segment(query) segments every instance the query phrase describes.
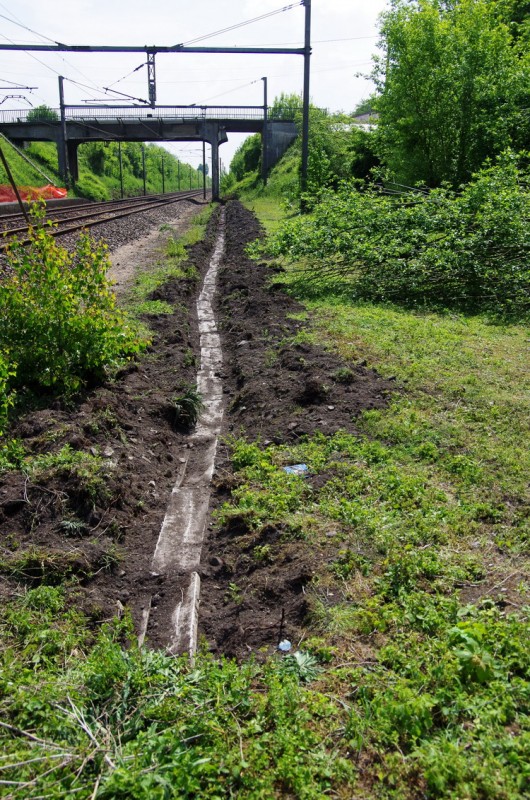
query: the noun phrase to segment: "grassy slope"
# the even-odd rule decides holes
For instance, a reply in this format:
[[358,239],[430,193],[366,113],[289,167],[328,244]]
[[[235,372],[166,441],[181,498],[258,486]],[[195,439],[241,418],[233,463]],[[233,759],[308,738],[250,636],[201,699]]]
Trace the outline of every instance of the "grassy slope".
[[[81,147],[79,154],[79,164],[80,176],[75,188],[69,191],[69,195],[104,200],[119,196],[120,192],[119,174],[113,174],[100,176],[93,173],[87,163]],[[64,185],[58,171],[57,152],[55,145],[49,142],[32,142],[24,152],[27,157],[48,176],[56,186]],[[46,181],[42,174],[30,164],[25,161],[8,143],[2,142],[2,147],[16,183],[20,186],[44,186]],[[124,175],[125,194],[143,194],[143,179],[134,177],[130,172]],[[159,173],[151,175],[148,169],[147,180],[147,193],[160,193],[162,189],[161,177]],[[193,188],[202,187],[202,178],[196,170],[192,170]],[[187,165],[183,165],[181,185],[183,190],[188,187],[188,178]],[[0,185],[9,183],[4,167],[0,163]],[[163,151],[167,162],[174,158],[170,153]],[[166,191],[173,189],[167,180]]]
[[[41,186],[45,184],[45,178],[29,164],[9,145],[2,141],[1,145],[15,181],[19,186]],[[57,185],[61,185],[57,169],[57,157],[54,145],[47,143],[34,143],[25,153],[27,157],[34,161],[43,172]],[[4,167],[0,164],[0,183],[5,184],[9,183]]]
[[[344,735],[364,771],[359,777],[360,797],[522,797],[527,789],[530,748],[528,628],[529,457],[528,330],[514,325],[496,326],[484,318],[409,312],[397,307],[353,303],[325,293],[307,303],[305,338],[325,343],[353,362],[366,361],[404,387],[388,410],[366,413],[362,421],[363,437],[321,437],[293,448],[268,448],[264,455],[270,464],[302,462],[329,479],[321,491],[298,504],[304,530],[314,548],[331,532],[343,539],[342,555],[322,573],[315,587],[314,616],[317,638],[309,645],[332,658],[324,682],[327,692],[343,697],[351,710]],[[253,471],[240,491],[240,503],[281,508],[281,495],[275,480]],[[271,212],[271,195],[252,193],[247,201],[271,231],[278,226],[278,214]],[[336,576],[342,579],[337,598]]]

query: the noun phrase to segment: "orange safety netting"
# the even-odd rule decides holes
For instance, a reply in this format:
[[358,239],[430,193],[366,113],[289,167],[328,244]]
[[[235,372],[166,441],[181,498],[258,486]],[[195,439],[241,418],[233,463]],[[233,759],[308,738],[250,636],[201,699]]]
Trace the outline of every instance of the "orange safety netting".
[[[64,188],[60,188],[50,185],[42,187],[28,187],[26,186],[18,187],[19,194],[23,200],[35,200],[40,198],[47,199],[65,198],[67,195],[67,190]],[[0,202],[17,202],[17,197],[12,187],[8,185],[0,185]]]

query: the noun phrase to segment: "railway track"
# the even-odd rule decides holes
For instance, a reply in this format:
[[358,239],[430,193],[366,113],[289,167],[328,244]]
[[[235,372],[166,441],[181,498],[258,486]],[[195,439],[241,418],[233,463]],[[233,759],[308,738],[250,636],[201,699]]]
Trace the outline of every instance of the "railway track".
[[[167,206],[177,202],[194,198],[202,195],[201,189],[168,194],[145,196],[117,201],[110,201],[95,203],[88,203],[69,208],[62,209],[52,208],[46,215],[46,220],[52,221],[53,225],[48,231],[50,235],[57,237],[143,212]],[[23,244],[29,243],[29,238],[24,238],[30,228],[25,224],[20,224],[24,219],[22,214],[14,214],[0,215],[0,229],[4,240],[0,245],[0,252],[4,252],[9,246],[10,240],[16,236]]]

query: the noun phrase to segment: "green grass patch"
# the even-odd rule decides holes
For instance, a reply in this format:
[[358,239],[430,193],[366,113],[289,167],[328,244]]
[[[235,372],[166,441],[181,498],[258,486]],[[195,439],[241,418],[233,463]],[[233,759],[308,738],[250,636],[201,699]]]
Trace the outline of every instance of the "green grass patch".
[[[303,340],[329,346],[346,360],[335,380],[348,382],[354,365],[363,363],[396,380],[397,392],[387,409],[366,412],[355,424],[358,433],[318,434],[295,445],[263,447],[240,440],[230,443],[237,482],[230,499],[218,512],[217,525],[243,518],[251,531],[273,523],[284,539],[305,540],[320,567],[310,590],[312,630],[305,647],[325,665],[318,686],[348,705],[349,720],[340,738],[361,770],[350,787],[350,795],[371,798],[523,798],[530,788],[529,637],[529,459],[528,328],[514,324],[494,324],[484,316],[409,310],[387,304],[355,302],[324,287],[305,302]],[[284,473],[284,465],[305,462],[318,482]],[[253,554],[257,563],[275,558],[272,552]],[[282,279],[295,294],[298,287],[289,273]]]
[[366,413],[362,425],[367,434],[395,444],[396,449],[429,460],[440,473],[440,481],[458,479],[474,502],[484,502],[512,509],[514,518],[520,515],[517,509],[529,500],[527,477],[530,467],[530,457],[526,446],[530,433],[530,384],[527,371],[528,347],[528,329],[517,325],[494,326],[482,317],[407,312],[397,308],[365,304],[352,305],[345,300],[332,299],[307,303],[312,312],[311,326],[318,341],[325,341],[347,359],[354,362],[364,358],[386,376],[394,375],[407,391],[394,400],[390,409]]
[[[330,437],[320,433],[295,445],[261,447],[241,440],[232,441],[232,462],[238,482],[230,500],[217,512],[217,525],[228,525],[232,518],[245,519],[248,527],[257,531],[272,524],[282,532],[282,541],[305,540],[320,569],[308,594],[312,618],[312,637],[305,646],[327,666],[319,679],[322,690],[347,702],[350,719],[339,741],[354,753],[370,782],[379,779],[378,789],[354,782],[350,790],[362,788],[363,797],[414,798],[413,786],[423,785],[425,797],[522,797],[529,786],[526,765],[530,742],[530,718],[527,701],[530,684],[528,581],[529,576],[525,527],[509,506],[479,492],[480,474],[448,468],[442,456],[438,465],[431,449],[391,442],[371,429],[361,436],[342,432]],[[314,490],[310,480],[284,473],[285,464],[306,462],[310,473],[327,478]],[[508,531],[519,556],[503,555],[499,542]],[[257,553],[255,561],[274,560],[274,552]]]
[[256,213],[268,234],[276,232],[283,221],[297,212],[287,204],[280,203],[277,197],[262,195],[250,198],[244,197],[243,201],[248,209]]
[[23,800],[46,795],[54,799],[73,796],[111,798],[220,797],[265,798],[288,795],[307,799],[327,796],[331,786],[347,782],[356,769],[325,735],[347,723],[345,711],[324,694],[306,689],[303,684],[318,674],[311,658],[274,661],[264,667],[251,663],[242,666],[201,655],[192,668],[185,660],[134,647],[129,620],[106,625],[92,633],[82,615],[67,606],[61,587],[43,586],[29,591],[14,604],[0,611],[2,670],[0,704],[3,722],[0,728],[4,756],[0,770],[11,797]]
[[[125,305],[129,314],[138,317],[145,315],[170,314],[174,312],[174,306],[164,300],[153,299],[149,296],[166,283],[175,279],[197,280],[198,276],[196,268],[188,262],[188,248],[204,238],[209,220],[215,208],[215,204],[211,204],[193,217],[190,227],[182,236],[169,235],[160,256],[160,260],[154,267],[137,272],[134,283],[125,300]],[[161,232],[172,232],[171,226],[164,224],[160,227]]]

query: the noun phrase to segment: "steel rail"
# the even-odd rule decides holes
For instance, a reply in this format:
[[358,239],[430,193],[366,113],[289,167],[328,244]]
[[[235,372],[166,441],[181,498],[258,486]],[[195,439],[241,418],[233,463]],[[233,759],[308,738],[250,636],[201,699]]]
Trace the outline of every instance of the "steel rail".
[[[103,211],[108,210],[133,207],[143,202],[145,204],[160,202],[162,198],[169,199],[177,199],[181,198],[186,199],[190,191],[177,193],[168,193],[164,195],[156,195],[140,196],[123,200],[115,200],[96,203],[85,203],[62,209],[50,208],[46,213],[46,220],[59,223],[70,220],[74,221],[78,219],[87,218]],[[0,216],[0,224],[8,222],[15,222],[23,216],[19,213]],[[27,225],[22,228],[4,228],[3,233],[11,234],[24,232],[27,228]]]
[[[187,195],[163,201],[148,204],[129,210],[104,216],[97,219],[88,220],[82,223],[58,229],[51,229],[48,231],[49,235],[56,237],[109,222],[139,213],[168,205],[202,195],[202,190],[194,190]],[[5,252],[10,246],[9,242],[0,245],[0,252]],[[27,238],[19,241],[23,246],[29,244],[31,240]],[[7,231],[4,235],[6,238],[10,236],[11,232]]]

